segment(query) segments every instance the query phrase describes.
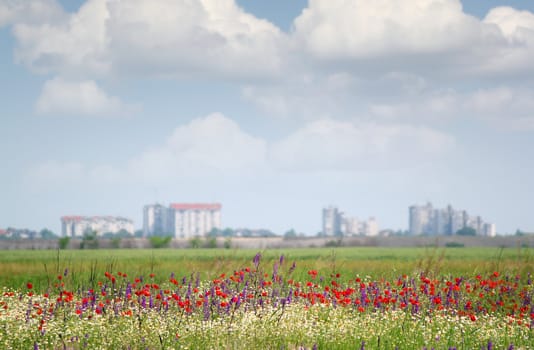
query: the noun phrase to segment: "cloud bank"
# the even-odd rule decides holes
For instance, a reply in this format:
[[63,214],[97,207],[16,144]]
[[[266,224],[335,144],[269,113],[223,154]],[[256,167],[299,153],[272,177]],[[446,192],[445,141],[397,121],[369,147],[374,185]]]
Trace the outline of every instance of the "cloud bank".
[[77,115],[102,116],[120,116],[135,112],[136,106],[125,105],[119,98],[107,95],[93,80],[81,81],[68,81],[61,78],[54,78],[46,82],[36,105],[36,111],[41,114],[60,115]]

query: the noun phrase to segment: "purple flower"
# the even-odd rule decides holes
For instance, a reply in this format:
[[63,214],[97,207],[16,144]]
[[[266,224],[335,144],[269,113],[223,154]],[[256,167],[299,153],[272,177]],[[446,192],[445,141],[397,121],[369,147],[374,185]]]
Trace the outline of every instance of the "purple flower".
[[206,299],[203,303],[203,311],[204,319],[205,321],[209,320],[210,316],[210,310],[208,300]]
[[275,263],[273,267],[273,271],[272,278],[274,280],[278,273],[279,264]]
[[293,262],[289,270],[289,273],[291,273],[295,270],[296,266],[296,264],[297,263]]
[[255,256],[253,260],[253,262],[256,268],[257,268],[260,262],[261,256],[262,255],[258,252]]

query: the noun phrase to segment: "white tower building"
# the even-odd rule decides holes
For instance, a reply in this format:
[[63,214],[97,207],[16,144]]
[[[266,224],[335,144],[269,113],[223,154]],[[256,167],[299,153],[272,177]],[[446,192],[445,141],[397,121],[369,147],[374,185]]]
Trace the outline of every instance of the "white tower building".
[[174,235],[178,238],[188,238],[205,235],[214,229],[221,229],[221,204],[217,203],[174,203],[169,206],[173,213]]

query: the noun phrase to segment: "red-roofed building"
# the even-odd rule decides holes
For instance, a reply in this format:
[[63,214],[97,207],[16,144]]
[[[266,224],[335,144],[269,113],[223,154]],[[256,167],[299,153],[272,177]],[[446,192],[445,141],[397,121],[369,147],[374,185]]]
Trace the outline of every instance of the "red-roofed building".
[[144,207],[144,236],[172,234],[177,238],[189,238],[205,235],[214,229],[221,229],[221,211],[222,205],[218,203],[171,203],[167,209],[160,204],[148,205]]
[[222,206],[218,203],[174,203],[170,204],[171,209],[180,210],[221,210]]

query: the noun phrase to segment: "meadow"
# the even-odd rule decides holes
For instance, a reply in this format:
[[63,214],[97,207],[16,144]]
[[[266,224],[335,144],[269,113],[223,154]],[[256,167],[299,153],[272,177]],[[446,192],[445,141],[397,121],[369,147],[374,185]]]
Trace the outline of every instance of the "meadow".
[[20,251],[0,251],[0,348],[13,349],[306,349],[534,349],[534,289],[531,278],[534,267],[531,248],[312,248],[256,251],[252,250],[199,249]]

